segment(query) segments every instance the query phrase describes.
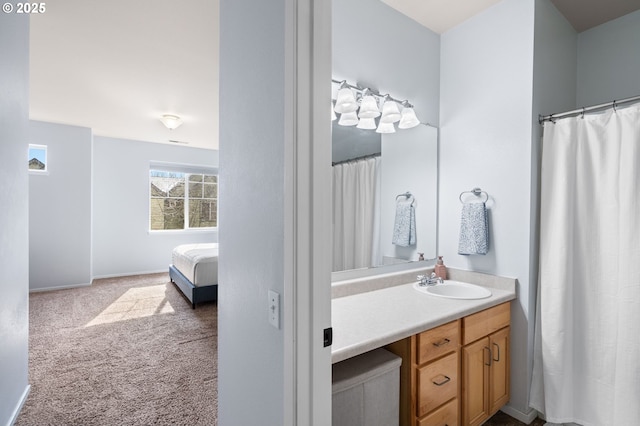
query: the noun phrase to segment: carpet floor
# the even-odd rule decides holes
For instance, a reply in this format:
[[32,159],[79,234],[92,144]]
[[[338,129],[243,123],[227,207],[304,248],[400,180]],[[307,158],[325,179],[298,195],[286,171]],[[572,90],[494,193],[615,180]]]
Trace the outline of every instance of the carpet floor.
[[217,424],[217,305],[213,303],[199,304],[195,310],[170,281],[167,274],[150,274],[130,277],[98,280],[88,287],[30,294],[29,378],[31,390],[25,405],[16,422],[16,426],[119,425],[168,425],[211,426]]

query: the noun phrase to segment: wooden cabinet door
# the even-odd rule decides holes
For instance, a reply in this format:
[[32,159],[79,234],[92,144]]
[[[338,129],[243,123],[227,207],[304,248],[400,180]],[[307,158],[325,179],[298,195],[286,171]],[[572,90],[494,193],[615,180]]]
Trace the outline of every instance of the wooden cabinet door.
[[490,381],[490,390],[489,394],[490,400],[490,414],[496,411],[508,402],[510,395],[509,381],[510,375],[510,355],[509,351],[510,345],[510,328],[508,327],[494,333],[489,337],[490,341],[491,354]]
[[479,425],[488,417],[489,409],[489,365],[491,361],[489,345],[489,338],[487,337],[466,346],[462,348],[462,378],[463,376],[462,391],[463,411],[462,415],[463,425]]

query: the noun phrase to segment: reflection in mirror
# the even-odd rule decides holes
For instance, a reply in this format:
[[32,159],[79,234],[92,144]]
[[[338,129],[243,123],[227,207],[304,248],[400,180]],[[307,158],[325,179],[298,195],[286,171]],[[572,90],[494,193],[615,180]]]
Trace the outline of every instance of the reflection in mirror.
[[[341,126],[333,122],[333,234],[334,246],[333,271],[376,268],[419,260],[419,253],[423,253],[426,260],[431,260],[436,258],[437,206],[437,128],[424,125],[390,134],[381,135],[372,130],[362,130],[352,126]],[[397,236],[408,230],[413,232],[413,238],[403,239]],[[408,220],[409,228],[403,227],[404,219]],[[410,192],[410,198],[400,195]],[[411,212],[415,225],[411,225]],[[338,274],[334,274],[333,281],[337,279]]]

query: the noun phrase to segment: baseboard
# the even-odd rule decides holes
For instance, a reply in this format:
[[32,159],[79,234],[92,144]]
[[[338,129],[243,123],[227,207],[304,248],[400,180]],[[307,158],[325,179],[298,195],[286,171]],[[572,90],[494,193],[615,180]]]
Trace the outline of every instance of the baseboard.
[[504,413],[528,425],[532,423],[538,416],[538,411],[530,408],[528,412],[524,413],[508,405],[504,405],[501,409]]
[[100,279],[116,278],[143,275],[164,273],[168,273],[168,266],[167,269],[158,270],[150,271],[145,271],[125,273],[94,276],[91,283],[84,283],[50,287],[29,289],[29,293],[44,292],[76,288],[89,286],[92,284],[93,280]]
[[112,274],[102,275],[93,276],[92,280],[101,279],[117,278],[141,275],[145,275],[163,273],[169,273],[168,264],[166,269],[159,270],[147,271],[132,272]]
[[12,426],[16,422],[19,415],[25,403],[30,392],[30,385],[27,385],[20,399],[19,403],[13,413],[9,420],[9,422],[6,426]]
[[90,283],[79,283],[81,284],[76,284],[50,287],[40,288],[29,289],[29,293],[45,292],[59,290],[69,289],[89,286],[92,284]]

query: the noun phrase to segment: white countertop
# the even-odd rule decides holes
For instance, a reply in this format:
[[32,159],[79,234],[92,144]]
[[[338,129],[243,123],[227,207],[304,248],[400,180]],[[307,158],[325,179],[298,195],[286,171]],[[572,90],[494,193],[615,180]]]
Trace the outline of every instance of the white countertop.
[[433,296],[413,289],[413,283],[400,285],[338,298],[332,299],[332,325],[333,329],[332,364],[341,361],[407,337],[513,299],[516,297],[515,283],[511,286],[499,288],[482,283],[491,290],[492,294],[489,298],[472,300],[451,299]]

